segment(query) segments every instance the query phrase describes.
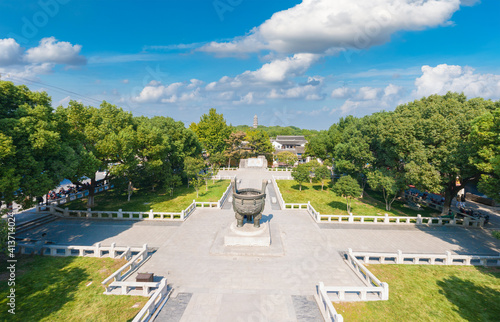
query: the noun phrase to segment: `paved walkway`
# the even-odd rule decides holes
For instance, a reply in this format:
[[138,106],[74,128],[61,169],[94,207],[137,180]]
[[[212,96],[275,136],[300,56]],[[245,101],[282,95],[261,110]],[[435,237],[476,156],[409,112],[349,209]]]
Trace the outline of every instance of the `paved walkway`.
[[[339,252],[351,248],[356,251],[396,252],[399,248],[402,252],[442,253],[447,250],[462,254],[496,254],[500,252],[500,242],[494,239],[481,229],[467,229],[456,227],[429,227],[373,225],[318,224],[303,210],[278,210],[267,198],[264,214],[272,229],[272,243],[280,243],[280,252],[267,254],[250,249],[243,249],[236,255],[213,253],[214,245],[220,237],[220,232],[235,220],[233,211],[228,207],[221,209],[198,209],[183,223],[97,221],[81,219],[70,219],[60,220],[26,233],[21,236],[36,239],[46,232],[46,239],[58,244],[91,245],[98,241],[107,246],[113,242],[120,246],[141,246],[145,243],[159,249],[141,268],[140,272],[154,272],[156,276],[166,277],[170,286],[174,288],[172,296],[156,320],[165,321],[318,321],[319,311],[315,310],[313,299],[318,282],[323,281],[327,286],[342,285],[364,285],[344,262]],[[243,180],[240,188],[249,187],[261,188],[262,179],[269,179],[277,173],[251,169],[227,173]]]

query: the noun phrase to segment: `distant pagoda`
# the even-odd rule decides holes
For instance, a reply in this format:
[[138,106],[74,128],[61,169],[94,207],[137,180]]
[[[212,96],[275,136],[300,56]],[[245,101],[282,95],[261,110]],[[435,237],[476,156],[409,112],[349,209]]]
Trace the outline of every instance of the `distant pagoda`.
[[257,115],[255,115],[253,121],[253,128],[257,128],[258,126],[258,119]]

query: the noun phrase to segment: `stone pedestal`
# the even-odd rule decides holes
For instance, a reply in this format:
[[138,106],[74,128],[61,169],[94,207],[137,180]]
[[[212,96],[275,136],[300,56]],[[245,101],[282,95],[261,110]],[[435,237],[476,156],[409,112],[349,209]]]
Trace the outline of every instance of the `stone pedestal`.
[[255,228],[252,223],[247,223],[243,225],[243,227],[238,228],[236,222],[233,222],[229,228],[224,236],[224,246],[258,246],[269,247],[271,243],[270,231],[269,226],[267,222],[261,224],[259,228]]

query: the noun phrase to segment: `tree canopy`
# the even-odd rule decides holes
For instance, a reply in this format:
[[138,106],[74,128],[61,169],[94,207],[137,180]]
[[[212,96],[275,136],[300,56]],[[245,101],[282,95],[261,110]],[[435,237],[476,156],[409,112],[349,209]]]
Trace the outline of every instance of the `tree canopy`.
[[217,114],[216,109],[211,108],[208,114],[203,114],[198,123],[191,123],[190,127],[196,134],[203,146],[210,155],[219,152],[223,152],[227,147],[227,141],[231,133],[231,127],[226,124],[226,120],[224,119],[223,114]]

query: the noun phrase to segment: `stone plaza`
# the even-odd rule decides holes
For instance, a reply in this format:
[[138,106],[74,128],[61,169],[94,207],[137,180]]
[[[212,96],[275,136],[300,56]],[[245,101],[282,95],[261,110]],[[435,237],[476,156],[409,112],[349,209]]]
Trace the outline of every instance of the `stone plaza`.
[[[150,272],[165,278],[173,293],[156,317],[155,321],[322,321],[324,317],[317,304],[317,286],[320,281],[329,286],[363,286],[364,282],[359,277],[346,263],[342,253],[348,250],[372,252],[443,253],[449,251],[454,254],[499,256],[500,242],[489,235],[484,229],[444,226],[393,225],[317,223],[306,210],[280,209],[279,203],[271,202],[276,196],[273,185],[268,185],[266,203],[261,222],[269,227],[271,238],[271,247],[241,246],[225,246],[223,233],[236,219],[230,202],[226,201],[221,208],[197,208],[184,222],[75,219],[63,218],[38,228],[25,232],[20,237],[36,240],[45,234],[47,240],[59,245],[109,245],[113,243],[120,246],[139,247],[145,244],[157,250],[130,279],[134,279],[137,272]],[[221,171],[220,175],[236,176],[241,182],[241,188],[260,188],[263,180],[272,180],[272,172],[257,168],[247,168],[234,171]]]

